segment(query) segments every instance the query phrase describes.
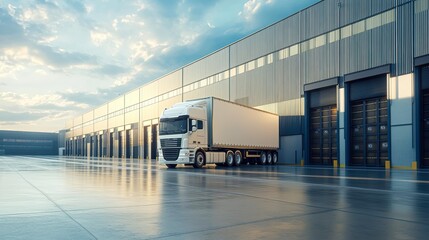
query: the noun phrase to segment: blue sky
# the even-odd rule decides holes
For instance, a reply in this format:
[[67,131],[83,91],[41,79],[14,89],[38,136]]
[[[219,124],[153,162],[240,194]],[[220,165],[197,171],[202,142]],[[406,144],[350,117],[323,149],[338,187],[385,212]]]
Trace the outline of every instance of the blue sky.
[[314,0],[221,0],[213,1],[191,0],[143,0],[139,1],[77,0],[0,0],[0,129],[36,131],[57,131],[65,127],[66,120],[84,113],[128,91],[197,59],[298,11],[318,1]]

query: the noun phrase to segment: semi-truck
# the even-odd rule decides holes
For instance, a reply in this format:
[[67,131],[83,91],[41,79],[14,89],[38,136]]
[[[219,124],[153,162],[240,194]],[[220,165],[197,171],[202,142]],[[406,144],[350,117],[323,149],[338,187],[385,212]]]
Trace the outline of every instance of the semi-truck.
[[159,126],[159,163],[164,164],[169,168],[175,168],[178,164],[191,165],[195,168],[200,168],[207,164],[223,165],[228,167],[241,165],[245,163],[270,164],[278,163],[279,133],[279,119],[278,115],[232,102],[213,97],[205,98],[177,103],[170,108],[165,109],[160,117]]

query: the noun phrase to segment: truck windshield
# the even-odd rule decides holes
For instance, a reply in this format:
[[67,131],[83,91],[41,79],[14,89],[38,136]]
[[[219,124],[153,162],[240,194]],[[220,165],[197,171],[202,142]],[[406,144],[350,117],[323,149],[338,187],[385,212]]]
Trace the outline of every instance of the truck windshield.
[[159,135],[179,134],[182,134],[187,132],[187,122],[188,116],[181,116],[176,118],[172,118],[160,119],[159,131]]

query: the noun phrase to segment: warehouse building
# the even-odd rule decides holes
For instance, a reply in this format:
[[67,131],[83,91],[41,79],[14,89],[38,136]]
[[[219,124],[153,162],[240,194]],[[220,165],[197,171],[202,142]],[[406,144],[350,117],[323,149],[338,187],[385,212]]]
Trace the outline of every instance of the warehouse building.
[[0,155],[58,155],[58,133],[38,132],[12,131],[4,130],[0,130]]
[[429,0],[323,0],[228,46],[138,88],[67,122],[66,143],[66,154],[78,156],[94,156],[140,158],[156,158],[158,118],[164,109],[175,103],[192,99],[213,96],[275,113],[280,116],[280,141],[279,162],[294,164],[304,161],[306,165],[381,167],[390,166],[400,168],[429,168],[429,160]]

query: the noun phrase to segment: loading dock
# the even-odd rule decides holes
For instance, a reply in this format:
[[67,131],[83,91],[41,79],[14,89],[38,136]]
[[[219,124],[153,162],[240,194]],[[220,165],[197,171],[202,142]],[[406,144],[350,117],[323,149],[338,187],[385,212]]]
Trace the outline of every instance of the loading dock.
[[422,164],[421,162],[422,167],[427,168],[429,167],[429,89],[426,89],[423,93],[423,102],[422,123],[423,128],[422,145]]
[[307,127],[308,131],[306,135],[308,136],[307,143],[308,163],[314,165],[323,165],[332,166],[334,161],[338,159],[337,146],[338,132],[337,117],[337,88],[338,78],[322,81],[322,85],[309,84],[305,86],[306,90],[305,96],[306,100],[306,105]]
[[148,143],[149,137],[149,132],[150,126],[144,126],[143,143],[143,158],[146,159],[149,157],[149,141]]
[[126,146],[125,150],[126,154],[126,158],[131,158],[132,154],[132,130],[126,130],[126,133],[125,138],[126,136],[125,142],[125,146]]
[[421,134],[421,142],[420,149],[421,158],[420,167],[425,168],[429,168],[429,65],[421,67],[420,75],[421,79],[421,108],[420,119],[421,117],[420,124],[422,129]]
[[153,124],[151,130],[152,130],[151,143],[151,159],[156,159],[158,155],[157,141],[158,137],[158,124]]
[[121,158],[123,157],[124,153],[124,143],[123,145],[124,141],[123,142],[124,138],[124,134],[123,131],[119,131],[118,134],[118,157]]
[[114,133],[112,132],[110,133],[109,150],[109,156],[111,157],[115,156],[113,155],[114,143]]
[[349,129],[349,152],[350,156],[349,165],[355,166],[372,167],[385,167],[385,161],[389,160],[389,135],[390,131],[389,120],[389,106],[387,98],[387,77],[385,73],[379,75],[356,80],[347,84],[350,92],[348,109],[349,119],[348,123]]

